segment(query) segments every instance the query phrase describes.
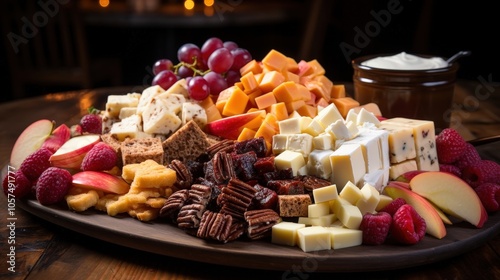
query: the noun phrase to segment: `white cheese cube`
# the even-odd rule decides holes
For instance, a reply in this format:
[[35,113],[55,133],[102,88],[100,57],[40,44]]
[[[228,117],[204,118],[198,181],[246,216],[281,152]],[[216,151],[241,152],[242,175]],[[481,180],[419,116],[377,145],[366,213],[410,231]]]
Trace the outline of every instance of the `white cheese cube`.
[[342,223],[345,227],[352,229],[358,229],[360,224],[361,224],[362,218],[362,214],[359,208],[356,206],[348,204],[339,204],[339,212],[335,213],[337,217]]
[[301,153],[304,157],[308,157],[312,149],[312,142],[313,136],[310,136],[312,135],[305,133],[301,133],[303,134],[291,134],[287,135],[288,137],[287,146],[287,150],[293,151]]
[[135,107],[122,107],[120,110],[120,112],[118,118],[122,120],[123,119],[131,116],[135,114],[136,114],[137,108]]
[[412,128],[393,124],[383,121],[379,127],[381,129],[388,131],[389,135],[389,147],[390,163],[397,163],[405,161],[411,159],[415,159],[416,155],[415,146],[415,142]]
[[316,136],[323,132],[324,132],[324,127],[317,121],[313,119],[312,119],[310,123],[303,129],[303,133],[307,133],[313,136]]
[[314,176],[324,179],[331,179],[332,169],[330,161],[330,155],[334,152],[331,150],[313,150],[308,156],[308,160],[306,165],[308,174]]
[[364,123],[370,123],[376,126],[378,126],[380,123],[379,119],[371,112],[363,108],[359,111],[359,112],[357,116],[357,124],[358,126],[362,126],[366,124]]
[[332,182],[338,186],[345,186],[349,181],[356,184],[361,180],[365,173],[365,169],[366,169],[363,155],[361,145],[357,144],[351,144],[349,145],[342,145],[330,155],[330,160],[332,168]]
[[362,196],[361,190],[355,185],[351,182],[348,182],[343,188],[339,194],[339,197],[349,202],[350,204],[355,205],[357,202]]
[[110,130],[110,133],[115,136],[118,140],[122,141],[128,138],[135,138],[138,133],[142,132],[142,118],[138,115],[133,115],[113,124]]
[[192,120],[201,128],[203,129],[207,123],[207,115],[205,110],[198,104],[190,102],[186,102],[182,104],[181,121],[183,126],[184,125],[188,122]]
[[313,138],[313,149],[322,150],[333,150],[334,148],[333,144],[332,146],[333,141],[333,137],[330,134],[326,133],[322,133]]
[[328,214],[318,217],[299,217],[298,222],[298,223],[303,224],[307,226],[317,226],[328,227],[332,225],[337,219],[335,214]]
[[189,99],[189,94],[187,88],[187,83],[186,79],[180,79],[175,83],[168,89],[165,92],[165,94],[170,94],[174,93],[175,94],[179,94],[183,95],[186,99]]
[[358,136],[359,132],[358,126],[357,126],[356,122],[348,121],[344,123],[345,124],[349,132],[349,139],[352,139]]
[[306,129],[313,120],[311,117],[305,116],[301,116],[299,119],[300,131],[301,129],[300,133],[306,133]]
[[369,213],[374,213],[377,206],[380,200],[380,194],[378,190],[370,184],[366,183],[361,189],[362,197],[357,201],[356,205],[359,209],[362,214]]
[[276,156],[274,161],[277,169],[281,170],[289,168],[291,168],[293,175],[296,176],[299,169],[303,167],[306,164],[303,156],[301,153],[293,151],[285,150],[285,151]]
[[118,118],[120,113],[121,108],[128,107],[137,107],[139,100],[140,95],[132,93],[124,95],[109,95],[107,98],[107,102],[105,106],[105,107],[108,117],[113,118]]
[[379,211],[385,207],[386,206],[393,201],[393,198],[389,196],[384,194],[380,194],[380,199],[375,210],[378,211]]
[[161,98],[153,98],[150,103],[143,112],[144,132],[152,134],[164,134],[166,135],[174,132],[180,127],[182,123],[180,118],[174,113],[168,110],[165,103],[165,100]]
[[319,202],[321,203],[316,203],[308,205],[308,217],[313,218],[322,217],[320,216],[328,215],[330,210],[328,202]]
[[343,118],[338,109],[334,103],[330,103],[329,105],[320,111],[318,113],[313,119],[319,123],[324,129],[331,124],[337,122],[335,121],[339,120],[343,121]]
[[365,166],[365,173],[369,173],[382,168],[382,154],[380,142],[379,137],[375,135],[367,133],[367,130],[362,130],[360,134],[355,138],[351,140],[344,142],[344,145],[348,145],[355,144],[360,145],[364,160]]
[[338,194],[336,185],[332,185],[328,186],[318,188],[314,189],[313,190],[313,194],[314,202],[317,203],[322,203],[330,201],[338,198]]
[[159,95],[160,93],[164,92],[164,89],[157,85],[154,85],[144,89],[139,100],[139,102],[137,106],[137,111],[136,113],[141,116],[144,111],[149,105],[155,96]]
[[394,118],[383,121],[386,122],[406,126],[412,128],[414,133],[416,156],[418,170],[431,171],[439,171],[439,165],[435,141],[435,132],[434,123],[431,121],[422,120],[418,120],[403,118]]
[[159,99],[161,98],[164,102],[165,105],[168,110],[176,114],[178,114],[182,111],[183,104],[187,102],[185,97],[181,94],[172,93],[166,94],[166,92],[165,92],[156,97]]
[[277,155],[281,153],[287,149],[288,143],[288,137],[287,135],[277,134],[275,135],[273,135],[272,148],[272,150],[274,155]]
[[271,239],[272,243],[283,245],[291,246],[295,246],[297,243],[297,230],[306,226],[304,224],[289,222],[282,222],[275,224],[272,228]]
[[354,109],[350,109],[348,112],[347,117],[346,115],[345,121],[346,123],[351,122],[355,124],[357,124],[357,117],[358,115]]
[[303,117],[296,111],[293,111],[293,112],[289,114],[288,118],[299,118]]
[[409,160],[404,162],[403,162],[392,165],[389,172],[390,174],[389,176],[391,180],[395,180],[396,179],[401,175],[409,171],[418,170],[417,163],[415,160]]
[[300,118],[287,118],[289,119],[282,120],[278,122],[279,129],[279,133],[282,134],[301,134]]
[[326,132],[332,136],[333,140],[348,140],[352,137],[350,137],[350,133],[347,127],[343,121],[342,120],[338,120],[333,123],[332,123],[325,128],[325,132]]
[[337,217],[339,212],[340,214],[342,205],[353,205],[348,201],[340,196],[338,198],[333,200],[334,201],[329,201],[330,207],[330,213],[333,213],[337,215]]
[[313,226],[311,227],[307,227],[301,228],[297,230],[298,238],[298,246],[305,252],[318,251],[323,250],[327,250],[331,249],[331,238],[330,233],[325,227],[317,226]]
[[339,227],[330,227],[326,229],[331,233],[331,239],[332,249],[338,249],[351,247],[358,246],[362,244],[362,231],[357,229],[351,229]]
[[367,183],[375,187],[379,192],[383,192],[383,187],[387,185],[388,180],[389,168],[385,169],[381,169],[373,171],[364,175],[362,180],[360,182],[360,186],[361,186]]

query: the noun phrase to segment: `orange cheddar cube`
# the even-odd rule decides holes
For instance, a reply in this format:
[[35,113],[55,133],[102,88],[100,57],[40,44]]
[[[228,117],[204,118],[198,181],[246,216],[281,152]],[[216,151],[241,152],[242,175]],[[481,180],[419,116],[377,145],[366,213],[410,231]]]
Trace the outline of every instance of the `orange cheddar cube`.
[[308,105],[307,104],[297,109],[297,112],[302,116],[307,116],[313,118],[317,115],[317,108],[316,106]]
[[325,70],[321,65],[316,59],[315,59],[308,62],[307,62],[311,67],[313,73],[311,74],[314,76],[321,76],[325,74]]
[[342,85],[333,85],[331,91],[330,97],[333,98],[339,98],[346,97],[345,85],[341,84]]
[[239,89],[244,90],[244,86],[241,81],[239,82],[234,83],[234,86],[238,87]]
[[262,73],[262,68],[260,64],[260,63],[255,60],[252,60],[246,64],[241,68],[240,67],[240,72],[241,76],[243,76],[249,72],[251,72],[254,74]]
[[283,83],[285,80],[284,76],[279,72],[277,71],[271,71],[266,73],[265,73],[259,85],[259,87],[262,91],[263,92],[270,92],[279,85]]
[[288,103],[296,100],[299,99],[298,88],[296,83],[295,82],[287,81],[289,82],[284,82],[279,85],[273,89],[273,93],[275,96],[277,101],[279,102],[283,102]]
[[276,119],[279,121],[287,119],[289,115],[287,110],[286,105],[284,102],[280,102],[270,106],[268,109],[268,113],[275,115]]
[[[262,124],[267,114],[263,111],[262,111],[263,113],[256,117],[242,126],[245,128],[251,129],[253,130],[257,130]],[[261,110],[256,110],[259,111]]]
[[224,101],[217,101],[217,103],[215,105],[218,111],[222,114],[224,108],[227,102],[227,100],[222,100]]
[[298,63],[291,57],[287,57],[287,65],[286,70],[290,72],[298,75],[299,71]]
[[316,100],[317,98],[315,94],[311,92],[309,92],[310,95],[310,99],[307,101],[306,102],[307,105],[311,105],[315,106],[316,104]]
[[252,107],[248,109],[247,112],[248,113],[257,111],[261,111],[255,107]]
[[359,102],[350,97],[344,97],[340,98],[332,99],[332,101],[336,106],[343,117],[345,118],[350,109],[352,109],[357,107],[361,104]]
[[253,139],[256,133],[256,131],[245,127],[238,136],[237,141],[241,141]]
[[259,89],[249,94],[248,95],[249,100],[248,101],[248,106],[250,107],[257,108],[257,105],[255,101],[256,98],[262,95],[262,91]]
[[259,84],[255,78],[255,75],[251,72],[246,73],[248,74],[243,75],[240,79],[241,83],[243,87],[243,91],[248,92],[252,92],[257,89]]
[[283,75],[284,75],[286,81],[293,81],[291,82],[299,83],[300,81],[300,77],[296,74],[290,71],[283,71]]
[[215,104],[206,108],[205,107],[205,111],[207,116],[207,123],[209,123],[213,121],[218,120],[222,118],[222,116],[216,105]]
[[263,137],[266,141],[267,142],[272,143],[272,140],[273,136],[277,134],[279,130],[276,117],[272,114],[267,114],[264,120],[254,136],[256,138]]
[[236,87],[234,87],[234,89],[231,95],[227,101],[223,109],[222,114],[224,116],[232,116],[244,113],[246,108],[249,97],[240,89]]
[[271,106],[272,105],[277,103],[277,101],[273,92],[270,92],[259,96],[255,98],[255,102],[257,106],[258,109],[265,109]]
[[328,106],[329,104],[329,103],[326,99],[322,98],[321,98],[317,101],[316,106],[320,106],[324,108]]
[[[296,83],[297,88],[297,94],[298,98],[296,99],[300,99],[306,101],[306,103],[311,100],[312,96],[316,97],[312,94],[311,93],[304,85]],[[311,105],[315,104],[316,103],[312,103]]]
[[269,69],[271,69],[282,72],[287,67],[288,63],[288,57],[283,54],[273,49],[262,59],[262,64],[266,65]]
[[296,111],[301,107],[306,105],[304,100],[296,100],[294,101],[285,103],[286,105],[287,111],[290,115],[293,111]]
[[227,101],[229,99],[233,92],[237,87],[233,86],[231,86],[221,91],[218,96],[217,99],[216,103],[218,103],[222,101]]

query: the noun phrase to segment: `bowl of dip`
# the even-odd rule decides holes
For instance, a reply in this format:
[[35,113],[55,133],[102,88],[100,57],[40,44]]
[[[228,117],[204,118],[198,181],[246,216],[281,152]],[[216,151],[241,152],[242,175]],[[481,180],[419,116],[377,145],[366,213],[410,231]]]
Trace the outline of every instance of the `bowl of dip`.
[[451,113],[456,76],[459,66],[456,62],[448,64],[444,58],[425,55],[415,55],[403,52],[396,54],[390,54],[363,56],[352,61],[353,70],[354,98],[361,104],[377,103],[384,118],[402,117],[434,121],[436,130],[440,131],[450,125]]

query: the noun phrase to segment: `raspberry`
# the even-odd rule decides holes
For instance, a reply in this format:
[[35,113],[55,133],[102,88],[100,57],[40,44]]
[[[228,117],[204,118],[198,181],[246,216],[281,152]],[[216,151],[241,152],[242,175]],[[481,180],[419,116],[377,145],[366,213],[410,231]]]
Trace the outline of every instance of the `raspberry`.
[[439,162],[449,164],[454,162],[460,158],[463,153],[467,143],[459,133],[455,130],[451,128],[447,128],[440,132],[436,137],[436,146],[438,157]]
[[486,183],[479,185],[475,190],[483,205],[488,212],[495,212],[500,210],[500,186],[499,184],[491,183]]
[[448,164],[439,164],[439,168],[441,172],[447,172],[456,176],[460,178],[461,178],[462,174],[461,170],[456,165]]
[[21,164],[20,169],[31,182],[35,181],[42,173],[44,171],[51,166],[49,160],[53,153],[46,148],[41,148],[29,155]]
[[406,201],[402,198],[396,198],[387,205],[380,210],[379,212],[385,212],[389,214],[392,217],[395,213],[401,206],[406,204]]
[[375,214],[367,213],[364,215],[361,223],[359,229],[362,230],[362,239],[363,244],[374,245],[379,245],[384,243],[388,235],[392,221],[392,218],[390,214],[385,212],[380,212]]
[[471,187],[475,188],[484,183],[489,183],[487,182],[496,183],[500,182],[500,164],[490,160],[480,160],[480,161],[465,168],[462,172],[462,179],[468,183]]
[[454,164],[455,165],[461,170],[462,170],[470,165],[474,164],[480,161],[482,159],[481,158],[476,148],[470,143],[466,143],[466,146],[462,155]]
[[15,198],[20,199],[30,194],[32,185],[31,181],[26,177],[22,171],[18,169],[13,173],[8,173],[5,177],[3,181],[3,189],[5,194],[11,194],[15,196]]
[[101,134],[102,132],[102,120],[100,116],[93,109],[89,109],[89,114],[83,116],[80,121],[80,125],[83,132],[85,132],[93,134]]
[[393,216],[393,220],[390,231],[391,236],[397,241],[404,244],[415,244],[422,240],[425,234],[426,230],[426,224],[425,220],[421,217],[411,205],[405,204],[399,208]]
[[63,200],[67,192],[72,184],[72,175],[66,170],[61,168],[55,167],[50,167],[41,174],[37,182],[36,191],[36,197],[39,202],[43,205],[47,205],[57,203]]
[[113,168],[116,164],[118,158],[116,152],[110,146],[103,142],[99,142],[86,154],[83,160],[81,165],[81,169],[85,171],[91,170],[94,171],[100,171],[109,170]]

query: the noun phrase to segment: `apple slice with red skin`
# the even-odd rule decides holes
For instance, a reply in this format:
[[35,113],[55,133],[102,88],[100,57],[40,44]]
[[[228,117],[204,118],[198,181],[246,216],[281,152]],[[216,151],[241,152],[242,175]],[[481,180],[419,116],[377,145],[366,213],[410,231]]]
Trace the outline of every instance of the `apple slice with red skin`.
[[73,175],[72,184],[77,187],[88,188],[102,191],[106,193],[123,194],[127,193],[129,191],[130,185],[120,177],[105,172],[95,171],[83,171],[77,173]]
[[67,141],[71,138],[71,131],[69,127],[65,124],[62,124],[55,128],[52,133],[43,143],[41,147],[44,147],[48,149],[53,153],[54,153]]
[[55,123],[53,121],[46,119],[42,119],[34,122],[24,129],[17,139],[13,147],[10,158],[10,165],[16,168],[19,168],[21,164],[27,156],[31,154],[40,148],[44,142],[51,134],[54,128]]
[[88,134],[71,138],[67,141],[51,156],[49,160],[53,166],[70,169],[79,169],[84,158],[88,151],[96,144],[100,141],[100,136],[96,134]]
[[265,117],[265,110],[260,110],[256,111],[228,117],[224,118],[208,123],[205,127],[205,131],[209,134],[232,140],[236,140],[243,129],[244,125],[250,122],[258,117]]
[[423,197],[417,194],[408,188],[402,186],[398,184],[390,184],[384,188],[384,192],[388,195],[394,199],[399,198],[403,198],[408,204],[412,206],[421,217],[425,219],[426,225],[426,233],[439,239],[441,239],[446,236],[446,229],[443,221],[436,208],[432,206],[430,202]]
[[411,170],[413,171],[408,171],[404,173],[396,178],[396,181],[405,182],[410,182],[412,178],[419,174],[426,172],[428,171],[420,170]]
[[480,229],[488,219],[488,215],[485,209],[475,191],[464,181],[458,177],[447,172],[431,171],[416,175],[410,182],[410,187],[412,191],[427,199],[433,203],[443,211],[451,216],[461,219],[470,223]]

